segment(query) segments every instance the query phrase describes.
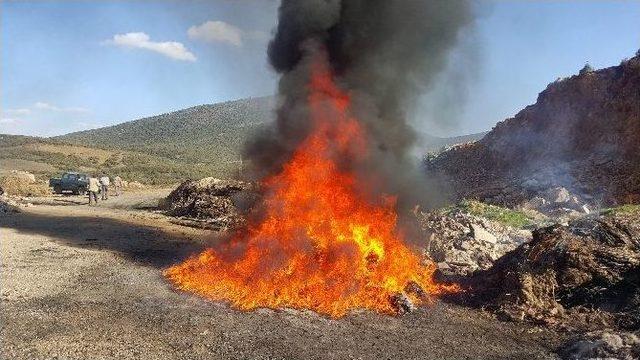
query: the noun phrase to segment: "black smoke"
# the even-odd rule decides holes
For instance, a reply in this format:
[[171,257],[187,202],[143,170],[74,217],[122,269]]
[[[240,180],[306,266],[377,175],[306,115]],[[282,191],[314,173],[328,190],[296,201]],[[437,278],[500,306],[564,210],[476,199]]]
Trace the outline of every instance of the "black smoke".
[[340,86],[352,95],[352,111],[363,123],[369,134],[371,158],[364,164],[350,164],[355,172],[366,179],[379,179],[369,189],[376,193],[398,194],[401,206],[434,201],[438,192],[434,184],[429,184],[410,156],[410,150],[417,137],[407,120],[407,114],[414,106],[419,96],[445,67],[449,53],[458,43],[461,31],[473,22],[472,6],[465,0],[434,1],[416,0],[282,0],[279,10],[279,20],[275,35],[268,48],[269,61],[275,70],[281,74],[279,85],[279,107],[275,126],[250,140],[246,147],[246,157],[252,161],[255,176],[260,177],[278,172],[301,141],[305,139],[311,129],[307,114],[306,89],[309,78],[309,65],[318,52],[325,53]]

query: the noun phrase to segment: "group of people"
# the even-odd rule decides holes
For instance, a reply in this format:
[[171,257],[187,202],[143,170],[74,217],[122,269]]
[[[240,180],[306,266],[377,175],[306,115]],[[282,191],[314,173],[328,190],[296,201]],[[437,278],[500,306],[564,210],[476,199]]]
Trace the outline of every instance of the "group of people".
[[[89,205],[97,205],[98,199],[98,195],[100,192],[102,201],[108,200],[109,192],[109,187],[111,183],[110,179],[104,172],[101,177],[93,176],[89,177],[88,191],[89,195]],[[119,196],[122,192],[122,179],[117,175],[113,180],[113,185],[115,193],[114,196]]]

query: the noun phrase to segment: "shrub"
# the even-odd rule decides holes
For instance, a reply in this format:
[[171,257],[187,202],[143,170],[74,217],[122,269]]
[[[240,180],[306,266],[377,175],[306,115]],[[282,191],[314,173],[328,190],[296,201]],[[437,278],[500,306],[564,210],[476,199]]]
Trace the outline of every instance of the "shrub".
[[458,206],[461,210],[477,216],[496,221],[505,225],[517,228],[524,228],[534,223],[533,220],[523,212],[513,210],[494,205],[486,204],[478,201],[470,200],[462,200]]
[[590,73],[594,71],[593,67],[588,63],[586,63],[584,67],[580,70],[579,74],[582,75]]

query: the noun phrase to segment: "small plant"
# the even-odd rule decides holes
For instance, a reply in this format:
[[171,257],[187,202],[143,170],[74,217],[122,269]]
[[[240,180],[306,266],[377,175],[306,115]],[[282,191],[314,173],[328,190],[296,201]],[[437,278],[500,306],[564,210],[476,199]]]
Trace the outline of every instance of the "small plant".
[[626,214],[640,213],[640,205],[636,205],[629,204],[616,207],[603,209],[601,212],[603,215],[607,215]]
[[509,209],[494,205],[486,204],[479,201],[471,200],[463,200],[458,204],[457,208],[473,215],[482,217],[502,223],[504,225],[516,228],[524,228],[533,224],[533,220],[523,212]]

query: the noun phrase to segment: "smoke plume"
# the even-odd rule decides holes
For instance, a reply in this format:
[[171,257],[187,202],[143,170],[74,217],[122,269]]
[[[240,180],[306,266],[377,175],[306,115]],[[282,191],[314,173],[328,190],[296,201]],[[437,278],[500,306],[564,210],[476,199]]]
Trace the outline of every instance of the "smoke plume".
[[471,5],[465,0],[432,1],[421,0],[282,0],[279,10],[279,20],[274,38],[269,45],[268,52],[269,60],[274,69],[282,75],[279,84],[279,104],[276,126],[250,140],[245,149],[246,157],[252,160],[256,177],[262,177],[278,172],[311,129],[308,113],[306,95],[312,59],[321,51],[325,54],[340,86],[351,94],[353,114],[364,124],[369,136],[370,158],[365,164],[345,164],[361,177],[378,179],[371,186],[374,193],[398,194],[400,206],[434,200],[434,192],[412,160],[409,152],[416,137],[405,116],[414,106],[419,96],[445,67],[449,52],[457,43],[461,30],[473,21]]

